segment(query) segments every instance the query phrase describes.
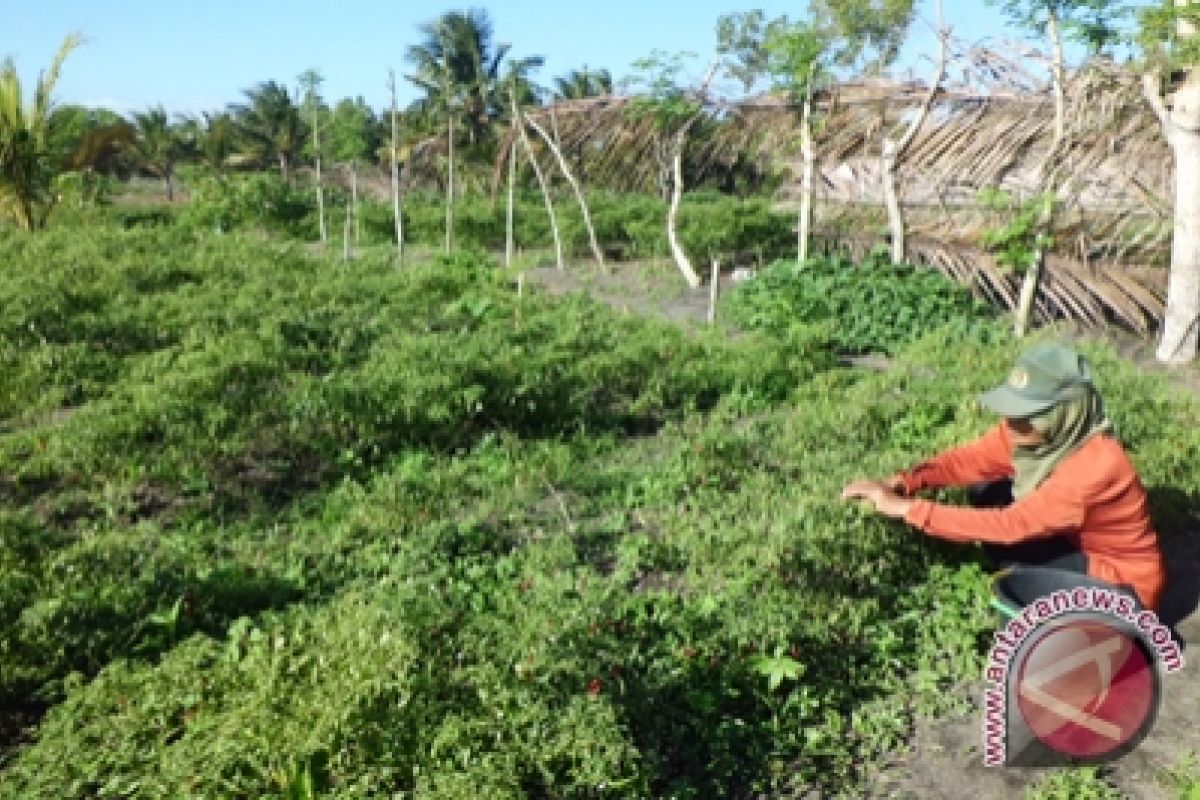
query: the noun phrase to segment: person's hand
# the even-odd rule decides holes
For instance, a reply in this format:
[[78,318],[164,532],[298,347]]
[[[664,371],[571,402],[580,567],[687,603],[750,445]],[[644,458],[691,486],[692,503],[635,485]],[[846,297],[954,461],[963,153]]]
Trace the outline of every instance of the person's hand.
[[898,472],[885,479],[882,483],[887,489],[896,494],[902,496],[908,496],[907,486],[903,474]]
[[873,504],[877,512],[892,518],[904,518],[914,502],[897,494],[884,481],[858,480],[847,485],[843,490],[841,496],[842,500],[851,500],[858,499],[865,500]]

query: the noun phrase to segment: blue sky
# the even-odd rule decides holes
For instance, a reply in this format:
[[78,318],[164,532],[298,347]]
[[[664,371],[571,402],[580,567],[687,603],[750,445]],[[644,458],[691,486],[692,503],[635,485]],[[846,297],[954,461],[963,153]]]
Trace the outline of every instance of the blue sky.
[[[631,62],[655,50],[697,52],[696,73],[713,53],[715,21],[723,13],[761,8],[770,16],[802,14],[805,2],[706,0],[611,0],[607,3],[540,0],[447,3],[424,0],[344,0],[338,3],[313,0],[218,0],[171,2],[140,0],[49,0],[39,4],[14,4],[4,12],[0,36],[0,56],[12,55],[22,76],[30,82],[48,62],[66,33],[79,30],[88,41],[66,63],[55,97],[60,102],[102,105],[126,113],[160,103],[173,113],[215,110],[242,98],[242,91],[270,78],[294,87],[298,73],[313,66],[325,76],[323,95],[330,100],[361,94],[377,110],[387,105],[387,70],[396,68],[401,104],[416,97],[415,89],[404,80],[406,47],[418,41],[418,26],[446,11],[476,6],[489,10],[498,42],[512,42],[514,55],[543,55],[547,61],[536,77],[544,84],[576,67],[608,67],[616,79],[628,73]],[[964,40],[1012,36],[996,11],[979,0],[945,0],[947,21]],[[918,19],[902,62],[920,68],[919,54],[934,49],[929,26]],[[932,18],[933,0],[918,0],[921,17]]]

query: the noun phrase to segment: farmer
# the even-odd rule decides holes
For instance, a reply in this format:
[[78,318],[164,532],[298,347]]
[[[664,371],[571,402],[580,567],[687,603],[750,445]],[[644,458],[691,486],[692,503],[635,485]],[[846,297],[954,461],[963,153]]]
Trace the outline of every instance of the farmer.
[[[1000,565],[1036,565],[1078,572],[1132,590],[1145,608],[1157,611],[1166,576],[1157,537],[1148,515],[1146,493],[1124,449],[1114,435],[1084,357],[1060,344],[1037,345],[1021,355],[1005,383],[979,396],[980,404],[1004,418],[981,438],[945,452],[883,481],[858,480],[844,487],[842,499],[866,499],[883,515],[902,519],[933,536],[957,542],[979,541]],[[918,491],[951,486],[971,486],[973,504],[994,507],[961,508],[912,497]]]

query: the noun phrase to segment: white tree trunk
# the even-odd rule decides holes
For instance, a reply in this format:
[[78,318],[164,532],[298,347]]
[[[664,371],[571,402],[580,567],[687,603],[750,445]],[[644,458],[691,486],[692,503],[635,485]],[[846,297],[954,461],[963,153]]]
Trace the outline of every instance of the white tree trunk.
[[675,262],[690,287],[695,289],[701,285],[701,281],[679,241],[677,233],[677,217],[683,189],[682,158],[687,132],[693,122],[689,120],[674,137],[674,149],[672,163],[672,193],[666,221],[668,242]]
[[319,230],[320,242],[325,243],[328,239],[328,233],[326,223],[323,189],[321,163],[319,154],[316,158],[316,189],[318,209]]
[[1052,82],[1055,106],[1054,137],[1051,150],[1055,151],[1060,146],[1065,134],[1065,76],[1063,47],[1057,15],[1052,11],[1047,11],[1047,34],[1049,38],[1052,52]]
[[945,27],[941,0],[937,1],[939,56],[935,73],[921,105],[902,137],[896,140],[884,134],[881,150],[881,172],[892,243],[891,249],[893,263],[900,263],[906,258],[906,233],[902,210],[897,193],[895,174],[896,166],[904,156],[926,118],[944,77],[947,58],[949,32]]
[[513,258],[514,248],[514,217],[515,195],[515,172],[517,153],[517,139],[514,135],[509,154],[506,221],[505,267],[510,266]]
[[319,232],[320,242],[325,243],[328,239],[328,233],[326,222],[322,177],[321,162],[319,154],[316,158],[316,188],[318,211]]
[[709,325],[715,324],[716,318],[716,311],[719,298],[720,288],[720,260],[713,258],[711,264],[709,303],[707,317],[707,321]]
[[403,264],[403,233],[402,212],[400,196],[398,159],[399,154],[398,137],[398,115],[394,71],[389,70],[389,85],[391,100],[391,120],[390,165],[395,235],[398,263]]
[[361,237],[359,217],[359,206],[357,176],[357,158],[351,162],[351,211],[354,222],[354,240],[357,245]]
[[446,206],[445,250],[447,254],[452,253],[453,243],[453,208],[455,189],[454,144],[454,134],[453,115],[448,105],[448,176]]
[[1158,76],[1144,75],[1144,92],[1162,125],[1175,162],[1175,200],[1171,263],[1163,325],[1156,356],[1159,361],[1173,365],[1189,364],[1197,356],[1200,322],[1200,182],[1193,177],[1200,173],[1200,70],[1189,70],[1182,86],[1173,93],[1169,110],[1159,93]]
[[557,143],[548,136],[545,130],[540,127],[527,113],[524,118],[528,123],[539,135],[547,145],[555,157],[561,171],[573,190],[580,208],[594,258],[599,266],[604,267],[603,254],[598,244],[588,207],[582,191],[566,162]]
[[801,146],[803,162],[802,190],[798,221],[798,262],[803,263],[808,259],[813,215],[813,204],[816,155],[813,143],[811,126],[812,102],[812,88],[813,70],[810,68],[809,81],[804,104],[802,109],[801,128]]
[[[1044,266],[1045,254],[1039,245],[1033,252],[1031,262],[1024,275],[1018,303],[1014,313],[1014,334],[1016,338],[1023,338],[1030,328],[1035,300]],[[1051,228],[1055,206],[1055,202],[1047,202],[1042,207],[1037,220],[1037,231],[1046,231]]]
[[1039,249],[1034,255],[1033,262],[1028,268],[1024,276],[1018,303],[1014,316],[1014,334],[1016,338],[1023,338],[1029,330],[1033,307],[1044,261],[1044,255]]
[[560,271],[564,269],[564,264],[561,240],[553,204],[545,178],[534,152],[524,126],[519,122],[522,118],[516,98],[516,94],[512,91],[511,98],[513,118],[518,121],[517,123],[522,143],[533,169],[544,199],[552,231],[555,249],[557,267]]
[[898,198],[895,175],[898,147],[897,141],[885,135],[882,143],[881,164],[881,173],[886,211],[889,222],[892,262],[898,264],[904,261],[906,254],[906,229],[901,206]]

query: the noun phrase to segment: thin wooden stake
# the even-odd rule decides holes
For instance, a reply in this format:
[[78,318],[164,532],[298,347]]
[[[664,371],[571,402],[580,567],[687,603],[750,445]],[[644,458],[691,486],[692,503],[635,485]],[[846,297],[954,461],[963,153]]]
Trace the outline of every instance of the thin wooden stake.
[[716,317],[716,308],[719,294],[720,266],[719,260],[714,258],[711,267],[709,303],[707,322],[711,325],[715,323]]

